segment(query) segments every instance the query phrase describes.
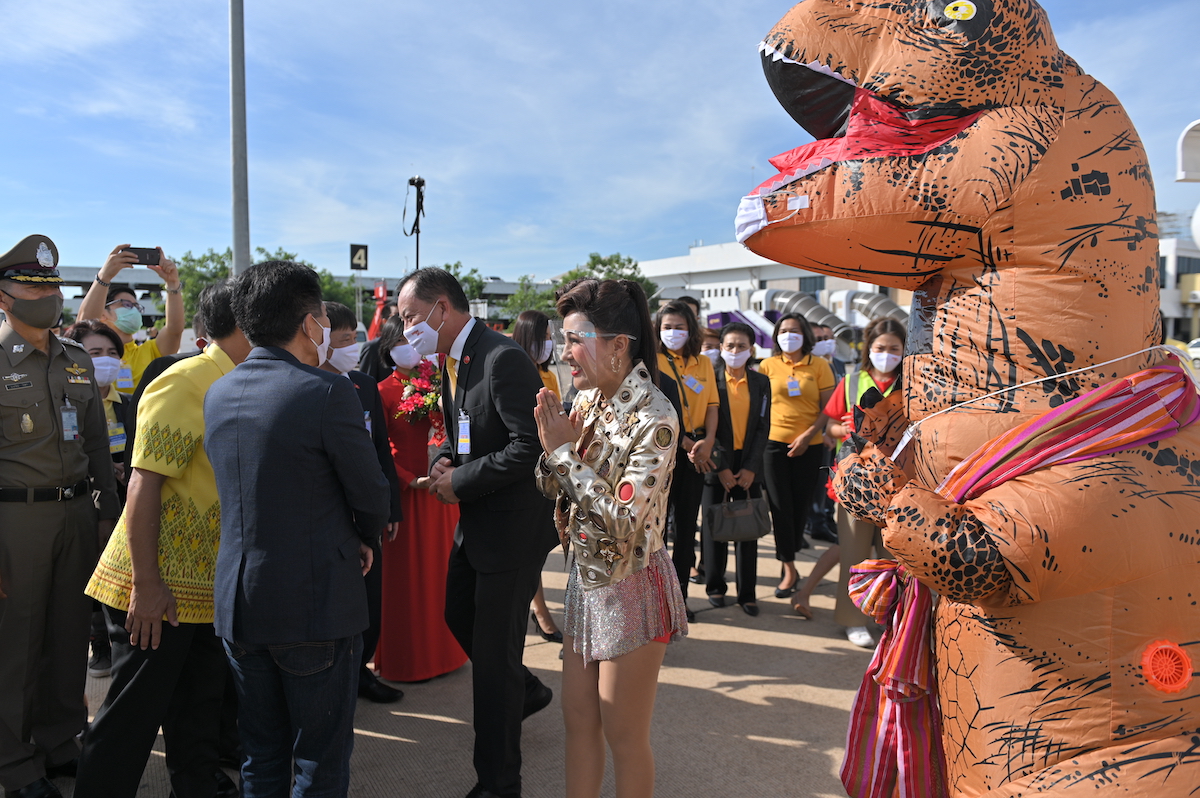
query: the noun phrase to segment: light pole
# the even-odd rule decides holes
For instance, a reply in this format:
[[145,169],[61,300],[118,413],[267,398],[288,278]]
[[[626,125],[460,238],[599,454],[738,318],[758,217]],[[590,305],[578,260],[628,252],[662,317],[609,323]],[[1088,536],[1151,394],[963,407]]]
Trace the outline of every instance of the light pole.
[[236,275],[243,272],[251,265],[248,208],[248,190],[246,128],[244,26],[243,0],[230,0],[230,78],[233,242],[232,252],[233,256],[232,272]]

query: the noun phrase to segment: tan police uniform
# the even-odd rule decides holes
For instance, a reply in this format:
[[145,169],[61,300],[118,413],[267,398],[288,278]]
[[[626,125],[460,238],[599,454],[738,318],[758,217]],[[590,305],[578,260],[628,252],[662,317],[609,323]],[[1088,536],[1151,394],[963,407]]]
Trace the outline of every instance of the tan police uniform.
[[[6,597],[0,599],[0,784],[9,792],[31,786],[44,776],[44,767],[62,765],[79,755],[75,738],[86,722],[84,698],[91,601],[82,593],[98,556],[97,519],[117,519],[119,509],[102,398],[93,377],[91,360],[80,345],[49,335],[46,353],[27,340],[6,320],[0,327],[0,590]],[[62,283],[56,271],[57,251],[49,238],[31,235],[0,258],[0,290],[13,287],[4,281],[35,285]]]

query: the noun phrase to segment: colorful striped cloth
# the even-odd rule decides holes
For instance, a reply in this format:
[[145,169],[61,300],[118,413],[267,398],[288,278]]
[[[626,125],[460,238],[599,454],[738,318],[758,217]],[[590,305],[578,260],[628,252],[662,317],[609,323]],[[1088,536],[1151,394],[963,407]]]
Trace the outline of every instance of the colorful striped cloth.
[[[856,605],[886,628],[854,701],[841,779],[851,798],[942,798],[947,795],[940,718],[931,646],[933,593],[893,560],[867,560],[851,568],[848,593]],[[959,504],[1018,476],[1040,468],[1102,456],[1167,438],[1200,417],[1200,399],[1190,375],[1175,361],[1130,375],[1084,394],[989,441],[949,473],[937,493]]]
[[855,605],[886,628],[853,702],[844,760],[840,775],[844,787],[852,798],[944,798],[948,795],[945,785],[940,715],[930,640],[933,599],[931,591],[906,572],[905,567],[893,560],[867,560],[851,568],[848,592]]
[[1173,363],[1141,371],[1098,388],[1041,415],[990,441],[953,469],[938,488],[938,493],[959,504],[1019,475],[1044,467],[1088,459],[1140,446],[1169,437],[1200,416],[1200,403],[1193,381],[1180,365]]

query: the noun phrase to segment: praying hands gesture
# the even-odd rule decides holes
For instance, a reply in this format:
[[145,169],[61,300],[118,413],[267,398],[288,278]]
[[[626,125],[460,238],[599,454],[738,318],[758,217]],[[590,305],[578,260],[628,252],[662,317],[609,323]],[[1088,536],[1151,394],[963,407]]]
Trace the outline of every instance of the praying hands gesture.
[[557,396],[547,388],[541,388],[537,395],[537,402],[534,413],[538,428],[539,439],[546,453],[550,454],[564,444],[573,444],[578,440],[582,424],[577,412],[567,414]]

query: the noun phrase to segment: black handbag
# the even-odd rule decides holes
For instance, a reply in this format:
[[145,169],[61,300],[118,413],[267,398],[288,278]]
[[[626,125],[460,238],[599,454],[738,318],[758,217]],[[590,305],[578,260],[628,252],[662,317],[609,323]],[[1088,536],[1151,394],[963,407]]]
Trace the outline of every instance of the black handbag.
[[768,500],[762,496],[736,500],[731,500],[705,507],[703,514],[703,528],[714,541],[737,542],[756,540],[767,534],[771,529]]

